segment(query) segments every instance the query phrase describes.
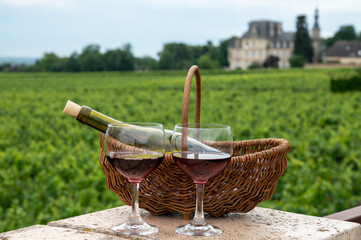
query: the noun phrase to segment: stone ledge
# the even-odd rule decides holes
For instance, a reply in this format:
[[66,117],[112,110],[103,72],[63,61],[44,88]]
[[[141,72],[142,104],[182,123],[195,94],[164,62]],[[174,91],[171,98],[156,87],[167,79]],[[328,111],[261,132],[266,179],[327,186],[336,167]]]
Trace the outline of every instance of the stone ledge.
[[[219,218],[207,217],[207,221],[212,224],[219,227],[223,230],[222,234],[210,239],[236,239],[259,240],[308,239],[307,240],[317,239],[338,240],[357,240],[361,239],[361,225],[356,223],[292,213],[257,207],[248,213],[232,213]],[[29,227],[11,231],[0,234],[0,240],[25,239],[67,239],[108,240],[112,239],[116,240],[127,239],[193,239],[202,240],[211,238],[203,237],[189,237],[176,234],[174,229],[180,225],[185,224],[189,221],[183,219],[180,214],[161,216],[154,216],[143,210],[140,211],[145,221],[159,227],[159,233],[148,237],[130,236],[117,236],[110,229],[115,225],[124,222],[128,217],[130,210],[129,206],[124,206],[69,218],[51,222],[47,226],[41,225],[36,225]]]
[[[265,239],[269,240],[290,239],[327,239],[329,240],[360,239],[361,233],[361,224],[325,218],[304,215],[269,209],[257,207],[248,213],[232,213],[219,218],[208,217],[207,221],[223,230],[222,234],[211,239],[238,239],[256,240]],[[111,230],[113,226],[126,221],[131,208],[127,206],[119,207],[61,220],[48,223],[52,226],[75,229],[83,231],[88,230],[110,236],[115,236]],[[159,233],[148,237],[127,237],[133,239],[168,239],[172,240],[183,239],[194,239],[194,238],[179,235],[175,233],[175,227],[185,224],[189,221],[183,219],[181,215],[154,216],[150,214],[145,210],[141,210],[141,214],[146,222],[159,227]],[[210,239],[206,237],[197,237],[196,240],[206,239]]]
[[63,239],[72,240],[78,240],[82,239],[93,240],[121,240],[126,238],[117,237],[89,231],[82,231],[74,229],[64,228],[51,226],[41,225],[36,225],[28,227],[3,233],[0,234],[0,239],[3,240],[23,239],[32,240],[41,240],[45,239],[58,240],[65,240]]

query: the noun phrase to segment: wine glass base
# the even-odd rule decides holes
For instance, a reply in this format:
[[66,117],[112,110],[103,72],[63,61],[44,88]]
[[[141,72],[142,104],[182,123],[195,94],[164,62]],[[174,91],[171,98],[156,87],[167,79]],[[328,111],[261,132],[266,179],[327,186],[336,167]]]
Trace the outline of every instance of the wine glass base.
[[133,223],[129,222],[126,222],[120,225],[118,225],[112,228],[113,232],[117,233],[115,234],[128,235],[141,235],[141,236],[153,234],[158,232],[158,228],[147,223],[143,221],[142,222]]
[[209,224],[205,225],[195,225],[191,223],[188,223],[188,224],[176,228],[176,233],[184,235],[193,236],[214,236],[218,235],[222,233],[222,230]]

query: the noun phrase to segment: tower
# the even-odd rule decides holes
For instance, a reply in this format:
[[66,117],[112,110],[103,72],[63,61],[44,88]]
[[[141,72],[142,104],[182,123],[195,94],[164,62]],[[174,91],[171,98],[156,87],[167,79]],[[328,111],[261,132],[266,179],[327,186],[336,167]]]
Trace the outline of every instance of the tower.
[[316,7],[315,12],[315,20],[312,30],[311,37],[313,49],[313,61],[314,63],[319,62],[321,62],[322,41],[322,40],[320,36],[320,29],[318,21],[319,16],[318,14],[318,10]]

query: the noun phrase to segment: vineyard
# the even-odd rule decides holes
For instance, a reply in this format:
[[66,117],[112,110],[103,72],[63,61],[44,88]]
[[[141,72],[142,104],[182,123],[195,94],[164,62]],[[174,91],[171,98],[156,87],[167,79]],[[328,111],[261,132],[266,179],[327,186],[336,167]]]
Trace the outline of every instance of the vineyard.
[[[180,122],[184,82],[187,71],[160,71],[145,73],[133,72],[69,73],[0,73],[0,232],[35,224],[45,224],[50,221],[114,207],[122,204],[116,195],[107,189],[103,172],[98,162],[99,146],[99,136],[97,131],[79,123],[62,112],[68,98],[81,105],[85,105],[122,121],[148,121],[164,123],[166,129],[173,129],[174,124]],[[288,167],[278,184],[276,192],[270,200],[263,202],[260,206],[313,215],[322,216],[361,204],[361,91],[335,93],[330,91],[330,79],[327,74],[332,71],[342,75],[343,70],[279,70],[248,72],[202,71],[202,99],[201,122],[230,124],[236,140],[276,137],[286,139],[290,142],[292,150],[288,156]],[[194,118],[194,105],[195,85],[191,94],[190,121]]]

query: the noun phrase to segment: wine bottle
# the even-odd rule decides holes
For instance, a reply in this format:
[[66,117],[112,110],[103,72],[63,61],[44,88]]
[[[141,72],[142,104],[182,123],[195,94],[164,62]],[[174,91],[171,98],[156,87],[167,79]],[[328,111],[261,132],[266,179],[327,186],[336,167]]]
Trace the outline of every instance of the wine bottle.
[[65,113],[76,118],[76,120],[77,120],[82,123],[92,127],[104,133],[106,132],[108,124],[111,123],[119,123],[120,121],[114,119],[96,111],[91,108],[87,106],[81,106],[69,100],[68,101],[63,111]]
[[[105,133],[107,129],[109,123],[123,123],[120,121],[112,118],[94,110],[87,106],[81,106],[69,100],[68,101],[63,111],[63,112],[73,117],[78,121],[102,132]],[[196,140],[191,138],[186,138],[192,143],[187,146],[193,149],[192,151],[204,152],[204,151],[211,152],[219,151],[202,143]],[[167,153],[171,151],[171,142],[173,131],[164,128],[166,148]],[[124,125],[131,127],[136,127],[136,126],[124,123]],[[199,149],[195,151],[194,149]]]

